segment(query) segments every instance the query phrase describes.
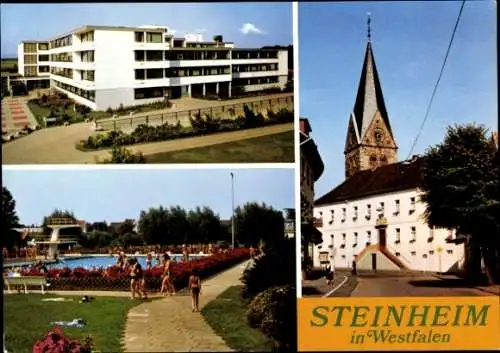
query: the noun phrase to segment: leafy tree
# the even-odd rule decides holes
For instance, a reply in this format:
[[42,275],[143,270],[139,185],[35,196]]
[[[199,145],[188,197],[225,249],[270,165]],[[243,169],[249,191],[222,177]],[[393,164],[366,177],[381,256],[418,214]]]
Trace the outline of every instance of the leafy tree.
[[216,42],[220,43],[223,42],[223,36],[221,35],[214,35],[213,37],[213,41]]
[[284,220],[282,212],[264,204],[252,203],[248,203],[235,209],[235,223],[236,233],[235,237],[240,244],[251,245],[255,247],[259,245],[262,241],[270,245],[277,239],[280,237],[284,237]]
[[469,259],[466,271],[469,280],[476,280],[481,277],[481,256],[484,261],[488,279],[490,283],[500,283],[500,228],[498,218],[500,213],[499,190],[499,170],[494,158],[497,153],[497,147],[490,143],[486,135],[487,131],[484,127],[470,124],[460,126],[456,125],[448,128],[444,141],[428,150],[425,155],[422,188],[424,192],[422,199],[427,205],[425,216],[427,221],[430,226],[446,228],[455,228],[457,233],[467,236],[467,249],[469,253]]
[[16,203],[13,197],[10,192],[6,187],[2,187],[2,241],[3,245],[10,249],[18,245],[20,240],[19,233],[13,229],[20,227],[19,220],[16,210]]
[[227,228],[223,227],[221,224],[219,215],[215,214],[211,208],[205,206],[202,208],[198,207],[194,210],[190,210],[187,216],[189,226],[188,243],[196,243],[198,242],[203,243],[215,242],[224,240],[228,240]]

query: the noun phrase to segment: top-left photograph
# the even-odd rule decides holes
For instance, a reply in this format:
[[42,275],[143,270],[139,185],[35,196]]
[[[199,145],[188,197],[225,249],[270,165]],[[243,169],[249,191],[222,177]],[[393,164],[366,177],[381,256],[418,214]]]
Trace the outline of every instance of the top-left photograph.
[[292,3],[258,3],[72,4],[1,4],[1,82],[2,165],[30,164],[213,163],[294,163],[294,80]]

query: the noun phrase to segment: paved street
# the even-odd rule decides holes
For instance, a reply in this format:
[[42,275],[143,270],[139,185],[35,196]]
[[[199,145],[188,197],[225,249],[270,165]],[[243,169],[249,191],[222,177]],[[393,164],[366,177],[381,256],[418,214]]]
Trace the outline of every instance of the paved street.
[[303,297],[384,297],[415,296],[425,297],[446,296],[475,296],[500,295],[493,290],[481,288],[469,288],[462,279],[454,276],[443,277],[439,278],[431,274],[416,272],[382,272],[374,273],[370,272],[360,273],[354,277],[347,270],[338,270],[333,285],[326,285],[324,277],[313,281],[303,281]]

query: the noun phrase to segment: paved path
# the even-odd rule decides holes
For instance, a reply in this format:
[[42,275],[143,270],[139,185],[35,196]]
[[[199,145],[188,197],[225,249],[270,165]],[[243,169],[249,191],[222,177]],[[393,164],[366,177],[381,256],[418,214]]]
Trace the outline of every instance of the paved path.
[[417,296],[427,297],[444,296],[479,296],[492,295],[473,288],[469,288],[459,283],[453,283],[441,280],[431,275],[420,275],[409,276],[375,276],[358,276],[358,284],[351,294],[352,297],[384,297]]
[[28,107],[26,103],[26,98],[10,97],[2,98],[1,108],[2,133],[12,134],[13,133],[21,130],[26,126],[30,127],[35,128],[38,124],[35,118]]
[[[194,351],[198,352],[207,351],[232,351],[221,338],[216,335],[200,313],[191,313],[191,298],[186,295],[178,295],[142,304],[134,308],[129,312],[126,326],[124,342],[126,352],[185,352]],[[240,278],[247,262],[234,267],[212,278],[202,282],[202,294],[200,298],[200,310],[209,302],[214,299],[228,288],[241,283]]]
[[[2,152],[3,164],[96,164],[96,158],[109,158],[109,150],[86,152],[79,151],[75,147],[75,142],[90,136],[90,124],[81,123],[74,125],[42,129],[20,139],[2,145]],[[222,133],[205,136],[180,139],[126,147],[136,152],[141,151],[144,155],[188,149],[242,140],[257,137],[271,135],[293,130],[293,123],[289,123],[253,129]]]

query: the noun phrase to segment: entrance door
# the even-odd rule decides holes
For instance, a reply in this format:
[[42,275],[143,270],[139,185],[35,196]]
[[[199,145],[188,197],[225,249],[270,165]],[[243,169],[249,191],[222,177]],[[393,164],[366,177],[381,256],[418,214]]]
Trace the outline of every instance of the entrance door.
[[386,228],[379,228],[378,233],[379,231],[379,245],[382,247],[386,247]]
[[371,254],[372,266],[372,270],[375,271],[377,270],[377,257],[375,253],[373,253]]

